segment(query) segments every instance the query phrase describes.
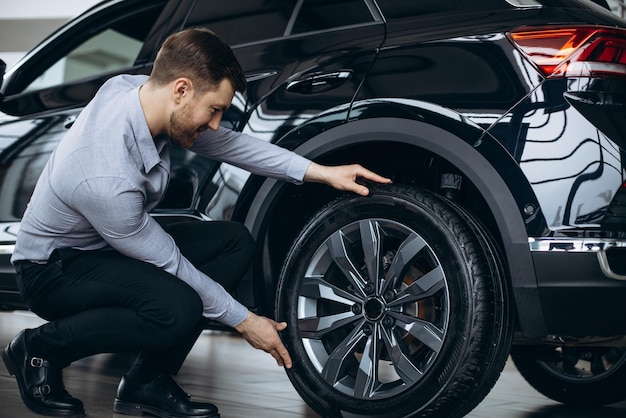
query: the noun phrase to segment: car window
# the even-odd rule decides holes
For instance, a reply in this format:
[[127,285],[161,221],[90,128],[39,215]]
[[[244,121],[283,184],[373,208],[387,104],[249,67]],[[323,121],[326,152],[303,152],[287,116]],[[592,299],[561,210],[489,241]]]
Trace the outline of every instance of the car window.
[[291,34],[296,34],[348,26],[358,24],[372,22],[373,18],[366,5],[363,0],[305,0],[302,5],[294,24]]
[[0,164],[2,168],[0,172],[0,218],[4,221],[19,221],[29,201],[37,181],[51,153],[66,132],[67,118],[63,116],[53,116],[42,119],[27,120],[12,122],[0,125],[0,138],[2,138],[2,149],[0,153]]
[[398,19],[438,13],[457,11],[487,10],[490,9],[511,8],[511,5],[501,0],[482,0],[478,1],[458,0],[430,0],[408,1],[386,0],[376,0],[382,13],[386,19]]
[[190,27],[200,26],[209,28],[219,35],[222,40],[232,46],[280,37],[284,35],[296,2],[285,0],[242,0],[218,2],[207,0],[198,0],[190,12],[190,16],[185,26]]
[[130,67],[134,64],[144,42],[159,14],[161,8],[144,8],[134,13],[127,14],[101,29],[63,55],[52,65],[26,86],[25,92],[41,89],[103,74]]
[[71,81],[77,80],[102,73],[131,66],[142,46],[141,42],[123,35],[113,30],[108,29],[87,41],[62,58],[26,87],[25,91],[37,90]]

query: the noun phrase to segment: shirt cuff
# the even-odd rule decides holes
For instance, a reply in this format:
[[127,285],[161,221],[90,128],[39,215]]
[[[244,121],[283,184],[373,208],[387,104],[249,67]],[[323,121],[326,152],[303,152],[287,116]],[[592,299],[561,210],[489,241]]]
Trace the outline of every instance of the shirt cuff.
[[293,183],[298,184],[303,184],[305,175],[308,168],[312,161],[298,154],[295,154],[287,170],[287,175],[292,179]]
[[[234,327],[242,323],[246,318],[248,314],[248,310],[245,306],[233,299],[233,305],[226,311],[222,317],[216,319],[221,323],[230,327]],[[214,316],[207,312],[205,312],[205,316],[210,318],[214,318]]]

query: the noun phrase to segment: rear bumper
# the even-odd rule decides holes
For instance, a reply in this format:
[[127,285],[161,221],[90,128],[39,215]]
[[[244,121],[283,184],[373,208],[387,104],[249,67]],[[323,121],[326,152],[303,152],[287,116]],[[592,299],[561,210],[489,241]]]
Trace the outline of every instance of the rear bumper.
[[626,241],[602,239],[553,238],[530,239],[530,246],[536,274],[538,290],[548,334],[578,337],[587,336],[605,336],[626,334]]

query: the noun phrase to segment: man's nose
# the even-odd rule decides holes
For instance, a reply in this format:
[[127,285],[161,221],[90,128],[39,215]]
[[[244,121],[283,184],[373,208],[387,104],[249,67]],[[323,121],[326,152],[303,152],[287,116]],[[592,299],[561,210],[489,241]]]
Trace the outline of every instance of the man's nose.
[[221,119],[221,115],[215,115],[211,120],[208,125],[211,130],[216,131],[218,130],[220,123]]

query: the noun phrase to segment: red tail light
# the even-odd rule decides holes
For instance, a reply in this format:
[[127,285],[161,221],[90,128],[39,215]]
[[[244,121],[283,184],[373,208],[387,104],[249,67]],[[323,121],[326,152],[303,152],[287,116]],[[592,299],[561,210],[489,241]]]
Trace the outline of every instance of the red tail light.
[[523,28],[508,33],[509,38],[517,48],[523,52],[538,68],[547,77],[626,77],[626,30],[606,27],[586,26],[577,27],[559,27]]

